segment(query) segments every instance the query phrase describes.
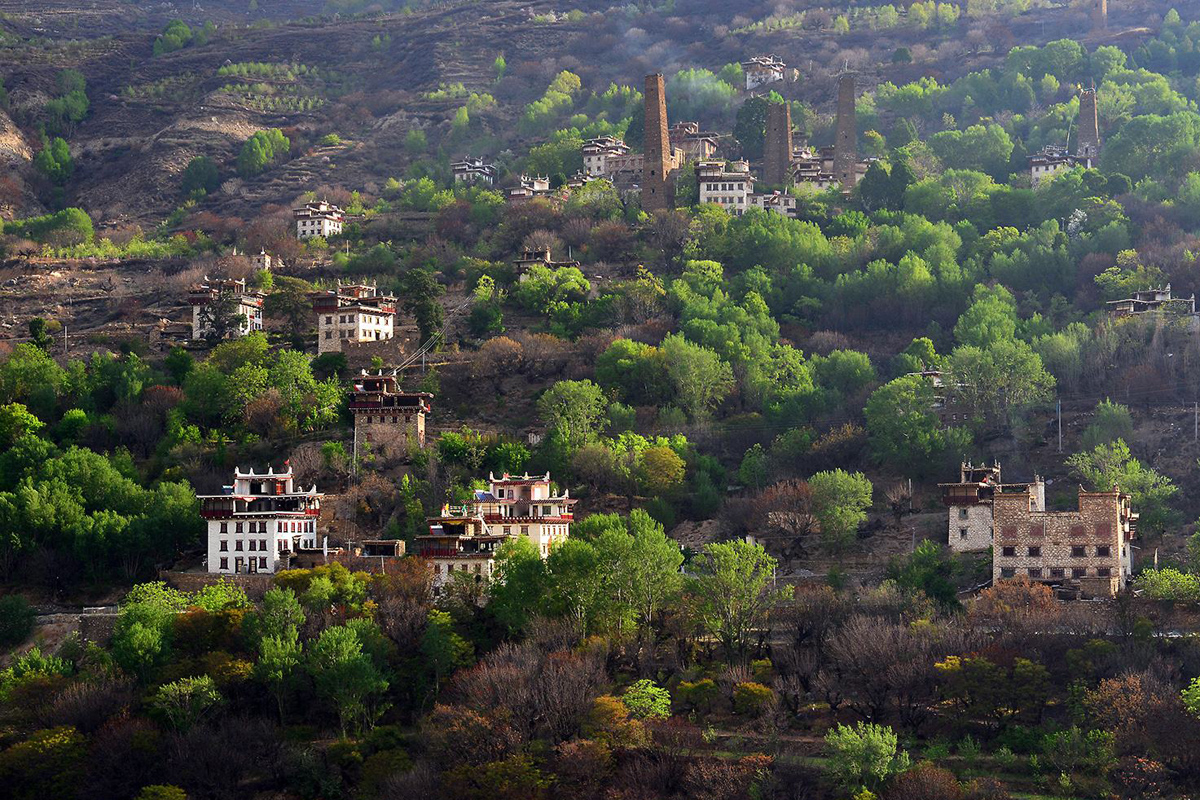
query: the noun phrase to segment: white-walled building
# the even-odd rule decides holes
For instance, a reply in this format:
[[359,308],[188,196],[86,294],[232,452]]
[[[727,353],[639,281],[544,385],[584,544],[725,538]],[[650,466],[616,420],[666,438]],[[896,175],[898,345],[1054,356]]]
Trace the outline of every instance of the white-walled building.
[[305,239],[319,236],[327,238],[343,233],[344,213],[339,207],[322,200],[323,201],[308,203],[302,207],[292,210],[296,221],[296,231],[298,239]]
[[265,249],[260,249],[260,253],[256,255],[251,256],[251,263],[255,270],[261,271],[265,270],[270,271],[273,266],[279,266],[279,262],[270,255],[266,253]]
[[451,164],[453,179],[456,183],[483,183],[490,186],[494,184],[497,176],[497,170],[495,166],[485,162],[483,158],[477,158],[469,156]]
[[519,176],[517,185],[509,188],[508,197],[509,201],[546,197],[551,194],[550,180],[548,176],[530,176],[524,173]]
[[750,199],[754,191],[754,177],[750,171],[748,163],[744,161],[732,162],[728,167],[724,161],[703,161],[696,164],[696,175],[699,186],[699,200],[701,204],[708,203],[718,204],[736,216],[741,216],[751,205]]
[[963,462],[960,467],[960,478],[959,482],[939,484],[943,494],[943,501],[948,510],[948,531],[947,544],[954,552],[980,552],[994,546],[994,498],[1001,493],[1028,492],[1031,498],[1030,507],[1032,511],[1045,512],[1045,485],[1040,477],[1035,477],[1032,483],[1002,484],[1000,463],[989,466]]
[[228,336],[243,336],[251,332],[263,330],[263,309],[264,295],[260,292],[247,289],[245,280],[237,279],[223,279],[211,280],[206,277],[204,282],[189,291],[189,302],[191,306],[192,340],[207,339],[213,323],[211,306],[225,297],[235,299],[237,303],[236,313],[240,320],[239,328],[229,331]]
[[201,505],[201,515],[207,522],[208,572],[225,574],[274,573],[286,564],[292,554],[301,549],[314,549],[318,546],[317,527],[323,495],[313,486],[306,490],[295,485],[293,472],[289,466],[279,473],[270,468],[264,473],[235,469],[234,482],[217,495],[198,495]]
[[386,295],[378,295],[376,287],[364,284],[339,284],[336,290],[319,293],[313,296],[313,308],[317,315],[318,345],[318,354],[343,351],[344,343],[388,340],[393,338],[396,312],[396,298]]
[[433,561],[435,593],[451,580],[456,571],[479,582],[489,579],[493,571],[495,555],[502,542],[519,537],[528,538],[542,558],[547,557],[554,546],[568,538],[574,518],[572,508],[577,501],[569,497],[569,493],[554,494],[549,473],[543,476],[512,477],[507,474],[498,479],[489,474],[489,489],[476,491],[472,500],[461,506],[444,506],[441,515],[429,519],[429,534],[417,536],[417,554]]
[[609,173],[607,163],[608,157],[624,156],[631,152],[629,148],[621,139],[610,136],[603,136],[586,141],[581,149],[584,165],[584,171],[589,175],[595,177],[606,177]]
[[786,72],[786,64],[779,58],[773,55],[755,56],[742,64],[745,80],[745,87],[747,91],[751,91],[761,86],[784,80]]

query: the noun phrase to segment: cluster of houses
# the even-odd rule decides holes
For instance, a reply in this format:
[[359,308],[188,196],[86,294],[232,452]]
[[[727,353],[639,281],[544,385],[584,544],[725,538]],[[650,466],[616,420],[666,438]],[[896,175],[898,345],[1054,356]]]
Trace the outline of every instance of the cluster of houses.
[[1101,144],[1098,123],[1097,93],[1094,86],[1081,91],[1079,99],[1079,130],[1074,153],[1070,152],[1068,147],[1056,144],[1048,145],[1028,158],[1031,184],[1035,189],[1043,185],[1057,175],[1077,167],[1090,168],[1098,166]]
[[1113,597],[1127,586],[1132,574],[1132,546],[1138,515],[1132,511],[1130,496],[1114,486],[1110,491],[1090,492],[1079,489],[1076,509],[1051,512],[1046,507],[1044,480],[1037,476],[1028,482],[1006,484],[1002,481],[1000,464],[978,466],[964,462],[957,482],[941,484],[943,501],[948,510],[948,545],[954,552],[981,552],[992,548],[992,581],[1019,578],[1050,585],[1077,596],[1095,598]]

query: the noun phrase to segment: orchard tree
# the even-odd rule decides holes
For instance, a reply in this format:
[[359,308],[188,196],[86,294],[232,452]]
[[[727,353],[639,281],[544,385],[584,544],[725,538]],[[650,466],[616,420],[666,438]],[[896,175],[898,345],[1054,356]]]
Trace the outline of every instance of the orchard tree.
[[594,439],[598,431],[598,427],[607,410],[607,401],[600,388],[589,380],[577,381],[558,381],[537,400],[538,413],[552,434],[557,435],[568,450],[575,450]]
[[820,524],[822,538],[826,547],[835,551],[841,550],[852,541],[858,528],[867,518],[867,509],[871,506],[873,488],[871,482],[860,472],[849,473],[839,469],[816,473],[808,480],[815,514]]
[[346,736],[351,724],[361,731],[364,726],[370,727],[375,718],[368,710],[373,699],[387,690],[388,684],[363,649],[362,643],[353,629],[343,626],[333,626],[325,630],[309,649],[307,664],[318,694],[325,698],[339,715],[342,737]]

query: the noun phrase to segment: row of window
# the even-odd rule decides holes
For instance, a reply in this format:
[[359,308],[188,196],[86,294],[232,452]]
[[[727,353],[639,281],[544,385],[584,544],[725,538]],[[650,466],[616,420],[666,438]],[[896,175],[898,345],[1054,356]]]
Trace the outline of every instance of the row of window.
[[[1065,568],[1052,568],[1045,571],[1041,568],[1033,567],[1026,571],[1030,578],[1041,578],[1047,575],[1051,578],[1063,578],[1067,575]],[[1071,577],[1076,579],[1088,576],[1088,569],[1080,567],[1070,569]],[[1111,577],[1113,571],[1108,567],[1097,567],[1094,574],[1098,577]],[[1016,569],[1007,567],[1001,569],[1001,578],[1012,578],[1016,576]]]
[[[469,568],[473,565],[464,564],[459,565],[459,571],[464,572],[472,571],[476,575],[481,575],[481,564],[475,563],[472,570]],[[448,564],[446,567],[446,572],[448,576],[455,571],[455,564]],[[441,564],[434,563],[434,571],[436,575],[441,575]]]
[[[252,568],[256,566],[260,570],[268,570],[268,563],[266,557],[259,557],[256,562],[251,556],[249,563]],[[219,570],[226,571],[229,569],[227,556],[219,558]],[[243,559],[238,556],[235,560],[240,570]]]
[[[256,550],[266,552],[268,549],[267,539],[255,540],[247,540],[249,545],[247,549],[252,552]],[[289,546],[287,540],[279,540],[278,545],[279,552],[285,552],[289,550]],[[219,552],[229,552],[228,540],[219,540]],[[243,540],[234,540],[234,551],[239,552],[243,551]]]
[[[1083,546],[1071,546],[1071,558],[1088,558],[1087,547]],[[1095,549],[1095,557],[1100,558],[1104,558],[1111,557],[1111,546],[1097,546]],[[1000,550],[1003,557],[1015,557],[1017,548],[1014,546],[1005,546]],[[1041,557],[1041,547],[1037,546],[1031,546],[1026,548],[1028,557]]]
[[732,183],[707,183],[705,186],[706,191],[712,192],[717,191],[744,191],[744,182],[737,182],[736,184]]
[[716,197],[708,197],[706,201],[719,204],[738,204],[745,205],[745,196],[740,196],[733,198],[729,198],[718,196]]
[[[315,521],[309,520],[307,521],[277,521],[276,532],[285,533],[315,533]],[[234,533],[241,533],[247,532],[252,533],[265,533],[269,530],[267,521],[251,521],[244,523],[240,521],[234,523]],[[229,522],[219,522],[219,533],[226,535],[229,531]]]

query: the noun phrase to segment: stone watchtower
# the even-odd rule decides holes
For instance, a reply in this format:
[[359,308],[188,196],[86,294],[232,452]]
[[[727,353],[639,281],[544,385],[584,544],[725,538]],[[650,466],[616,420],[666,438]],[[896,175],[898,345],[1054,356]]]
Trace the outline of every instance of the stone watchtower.
[[1107,0],[1093,0],[1093,7],[1092,14],[1093,28],[1096,30],[1105,30],[1108,26],[1108,5]]
[[652,74],[645,77],[644,108],[645,117],[644,134],[644,160],[641,197],[643,209],[647,211],[662,211],[672,207],[671,160],[672,152],[668,134],[664,79],[662,74]]
[[857,137],[855,109],[856,93],[855,78],[849,74],[844,74],[839,78],[835,146],[833,171],[844,192],[850,191],[855,186],[857,160],[856,143]]
[[[1094,160],[1098,158],[1101,144],[1098,127],[1097,90],[1093,87],[1082,90],[1080,95],[1079,104],[1079,132],[1076,149],[1076,156],[1082,159],[1089,159]],[[1093,163],[1087,166],[1095,166]]]
[[763,179],[765,183],[774,186],[781,186],[788,182],[793,149],[793,141],[790,105],[787,101],[780,103],[772,103],[768,105],[765,131]]

